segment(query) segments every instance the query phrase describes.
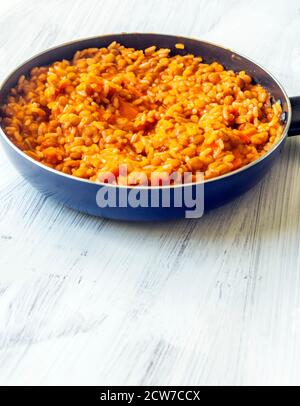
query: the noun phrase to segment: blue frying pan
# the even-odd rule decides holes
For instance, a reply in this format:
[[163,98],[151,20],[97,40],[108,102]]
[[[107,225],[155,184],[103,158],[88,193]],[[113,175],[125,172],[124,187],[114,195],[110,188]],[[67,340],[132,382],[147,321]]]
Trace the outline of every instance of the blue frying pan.
[[[259,159],[237,170],[219,177],[207,180],[203,182],[172,186],[135,188],[120,186],[100,184],[87,180],[74,177],[49,168],[32,159],[14,145],[0,127],[0,140],[9,158],[21,174],[36,188],[45,195],[50,196],[72,208],[95,216],[128,221],[145,221],[166,220],[185,217],[201,217],[204,207],[204,212],[222,205],[226,203],[247,191],[259,182],[271,167],[282,150],[287,136],[292,136],[300,133],[300,97],[289,98],[283,88],[273,76],[264,69],[250,60],[228,49],[206,42],[189,38],[157,34],[126,33],[101,36],[76,41],[59,46],[46,51],[28,60],[9,75],[0,88],[0,104],[4,103],[10,88],[14,87],[21,75],[28,75],[31,69],[36,66],[48,65],[55,61],[63,59],[71,59],[76,51],[92,47],[107,47],[111,42],[116,41],[127,47],[132,47],[138,49],[144,49],[153,45],[174,50],[176,42],[185,44],[185,50],[176,49],[176,53],[181,54],[191,53],[202,56],[205,62],[210,63],[216,60],[228,69],[236,71],[244,70],[271,93],[274,99],[281,101],[283,113],[282,120],[285,126],[281,140]],[[178,194],[192,197],[188,199],[182,198],[178,205]],[[201,199],[201,205],[197,207],[197,199]],[[195,201],[195,211],[191,205]]]

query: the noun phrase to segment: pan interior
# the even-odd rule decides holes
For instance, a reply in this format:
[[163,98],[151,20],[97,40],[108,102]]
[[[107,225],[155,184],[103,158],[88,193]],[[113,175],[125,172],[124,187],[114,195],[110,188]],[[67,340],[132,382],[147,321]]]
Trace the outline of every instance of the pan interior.
[[[33,67],[40,66],[46,66],[56,61],[64,59],[71,59],[76,51],[95,47],[106,47],[114,41],[118,42],[127,47],[131,47],[137,49],[143,49],[155,45],[158,47],[171,49],[171,54],[190,54],[202,56],[204,62],[211,63],[216,61],[222,64],[227,70],[230,69],[236,72],[244,70],[252,77],[255,82],[261,85],[273,96],[274,100],[280,100],[282,107],[282,124],[286,126],[281,139],[263,156],[259,159],[237,170],[212,179],[206,180],[205,183],[220,180],[225,177],[230,176],[239,172],[265,158],[276,149],[287,135],[287,131],[291,118],[291,109],[289,99],[282,87],[274,77],[264,69],[249,59],[226,48],[207,42],[195,39],[171,35],[155,34],[133,33],[124,33],[122,34],[112,34],[84,39],[71,42],[52,48],[40,54],[29,59],[15,70],[4,82],[0,88],[0,104],[4,103],[10,89],[16,85],[18,80],[21,75],[27,76]],[[183,43],[185,47],[183,50],[175,48],[176,43]],[[92,182],[88,180],[83,180],[88,183]],[[16,148],[8,139],[7,141]],[[32,159],[26,156],[30,161]]]

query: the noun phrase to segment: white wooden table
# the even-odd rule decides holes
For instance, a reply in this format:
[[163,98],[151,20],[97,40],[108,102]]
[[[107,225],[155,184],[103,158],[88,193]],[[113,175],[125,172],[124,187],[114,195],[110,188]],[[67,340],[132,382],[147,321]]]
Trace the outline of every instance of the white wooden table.
[[[288,140],[284,152],[272,171],[261,184],[233,203],[210,213],[200,220],[186,220],[162,224],[128,224],[93,218],[73,211],[43,197],[21,178],[0,149],[0,384],[74,385],[185,384],[203,385],[300,384],[300,137]],[[169,33],[193,36],[226,45],[251,57],[273,72],[292,95],[300,94],[300,12],[299,1],[159,0],[130,0],[74,1],[38,0],[22,1],[2,0],[0,12],[0,79],[18,64],[41,50],[72,39],[106,33],[139,31]]]

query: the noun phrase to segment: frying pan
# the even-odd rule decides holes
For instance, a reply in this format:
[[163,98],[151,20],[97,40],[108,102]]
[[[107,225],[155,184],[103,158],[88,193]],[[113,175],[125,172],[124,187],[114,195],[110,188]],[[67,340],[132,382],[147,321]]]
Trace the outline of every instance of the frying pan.
[[[282,107],[282,121],[284,125],[284,129],[281,139],[264,155],[257,160],[237,170],[218,177],[200,182],[204,192],[204,212],[224,204],[247,191],[259,182],[272,166],[282,150],[287,136],[300,135],[300,97],[288,97],[284,89],[274,77],[260,66],[249,59],[226,48],[207,42],[189,38],[167,35],[135,33],[125,33],[101,36],[79,40],[50,49],[28,60],[9,75],[0,88],[0,104],[4,103],[10,88],[14,87],[21,75],[28,75],[32,67],[48,65],[55,61],[63,59],[71,59],[76,51],[92,47],[107,47],[111,42],[116,41],[127,47],[142,49],[155,45],[158,47],[169,48],[176,54],[185,54],[189,53],[201,56],[207,64],[217,60],[227,69],[238,71],[244,70],[257,82],[267,89],[275,100],[280,100]],[[133,187],[99,184],[91,181],[70,176],[47,167],[32,159],[14,145],[0,127],[0,139],[8,157],[22,175],[36,188],[47,196],[51,196],[71,208],[97,216],[128,221],[144,221],[165,220],[186,217],[187,211],[191,211],[190,204],[186,204],[184,198],[179,208],[175,201],[175,193],[188,193],[196,197],[198,184],[194,183],[172,186],[134,188],[134,193],[142,192],[147,194],[151,203],[151,194],[155,188],[158,198],[155,205],[136,204],[125,207],[120,201],[120,194],[127,196],[133,191]],[[115,193],[116,198],[113,205],[100,204],[97,198],[99,191],[103,188],[107,188]],[[185,49],[174,52],[176,42],[185,44]],[[162,194],[167,188],[170,198],[168,204],[165,203]]]

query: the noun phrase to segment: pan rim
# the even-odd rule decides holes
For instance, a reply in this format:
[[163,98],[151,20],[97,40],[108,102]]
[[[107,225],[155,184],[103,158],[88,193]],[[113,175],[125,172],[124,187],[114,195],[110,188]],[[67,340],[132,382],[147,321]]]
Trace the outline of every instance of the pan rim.
[[288,109],[288,116],[281,138],[274,144],[271,149],[259,158],[240,168],[217,177],[198,182],[182,183],[184,184],[161,186],[142,186],[116,185],[101,182],[97,182],[69,175],[47,166],[33,159],[15,145],[8,137],[5,133],[0,124],[0,132],[1,136],[10,147],[22,157],[26,159],[31,163],[55,175],[59,175],[71,180],[89,184],[99,187],[108,187],[124,189],[131,189],[135,188],[146,189],[171,189],[194,186],[216,182],[239,174],[247,170],[261,162],[273,153],[286,139],[291,122],[292,114],[292,110],[290,100],[284,88],[274,75],[262,66],[240,52],[236,52],[230,48],[208,41],[188,36],[180,36],[169,34],[165,34],[146,32],[122,32],[81,38],[56,45],[38,53],[29,58],[20,64],[11,72],[6,76],[0,85],[0,94],[8,81],[15,73],[25,65],[37,58],[49,52],[54,51],[73,44],[99,39],[104,39],[110,37],[123,35],[128,36],[136,35],[155,36],[160,36],[170,37],[179,40],[184,41],[185,39],[207,44],[231,52],[234,56],[241,57],[264,71],[277,85],[283,93]]

